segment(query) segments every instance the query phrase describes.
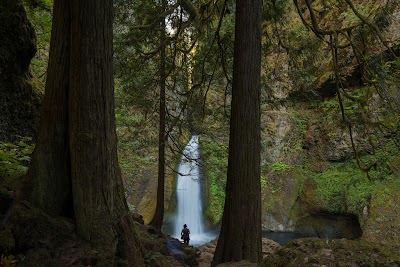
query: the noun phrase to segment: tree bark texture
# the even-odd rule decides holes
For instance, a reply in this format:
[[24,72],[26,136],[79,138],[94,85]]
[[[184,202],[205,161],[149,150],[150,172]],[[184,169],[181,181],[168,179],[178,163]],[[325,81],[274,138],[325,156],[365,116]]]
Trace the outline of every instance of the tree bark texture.
[[[62,207],[72,206],[78,234],[90,242],[100,254],[98,266],[113,266],[117,259],[122,259],[132,266],[144,266],[138,241],[132,219],[128,213],[117,156],[115,116],[114,112],[113,51],[113,13],[113,0],[56,0],[54,4],[54,17],[49,66],[48,82],[46,89],[45,105],[40,134],[29,176],[32,178],[34,190],[31,199],[43,209],[55,215],[61,215]],[[58,204],[52,204],[54,198]],[[68,198],[69,193],[73,198]]]
[[225,205],[222,220],[222,226],[213,261],[212,267],[222,262],[247,260],[253,262],[260,262],[262,258],[261,235],[261,197],[260,174],[260,91],[261,55],[261,0],[236,0],[236,19],[234,53],[233,82],[230,128],[228,167]]
[[32,189],[31,194],[31,199],[33,203],[51,215],[71,215],[72,203],[67,200],[71,193],[71,189],[69,175],[70,161],[69,163],[68,126],[68,94],[69,78],[70,56],[70,22],[69,1],[55,1],[53,9],[53,14],[54,18],[52,26],[51,44],[45,93],[42,109],[41,121],[36,145],[28,171],[29,185],[28,191]]
[[[161,22],[160,37],[161,46],[160,57],[160,100],[159,111],[160,115],[159,124],[159,137],[158,166],[157,200],[155,213],[151,223],[152,226],[161,231],[164,215],[165,187],[165,148],[167,139],[165,118],[166,116],[166,101],[165,97],[166,91],[166,69],[165,40],[165,19],[164,15]],[[166,0],[162,0],[162,9],[164,13],[166,6]]]

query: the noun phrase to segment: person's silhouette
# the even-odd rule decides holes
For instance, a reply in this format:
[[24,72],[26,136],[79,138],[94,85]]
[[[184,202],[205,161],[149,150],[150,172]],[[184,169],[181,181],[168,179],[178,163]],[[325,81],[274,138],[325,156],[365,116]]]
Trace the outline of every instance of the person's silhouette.
[[181,232],[182,239],[184,240],[184,244],[185,244],[189,245],[190,235],[190,231],[186,224],[185,225],[184,223],[183,228]]

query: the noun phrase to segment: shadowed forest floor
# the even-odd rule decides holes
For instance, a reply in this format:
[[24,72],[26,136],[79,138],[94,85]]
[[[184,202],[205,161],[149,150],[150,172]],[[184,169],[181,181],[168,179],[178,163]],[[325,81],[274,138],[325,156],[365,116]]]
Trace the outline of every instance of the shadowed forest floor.
[[[60,217],[54,218],[33,207],[29,202],[21,201],[13,204],[13,195],[2,187],[0,197],[1,210],[0,245],[0,252],[6,257],[12,256],[17,262],[13,266],[23,267],[48,266],[96,266],[96,260],[101,252],[96,251],[76,234],[73,221]],[[283,246],[269,239],[263,239],[263,247],[264,261],[262,266],[280,266],[284,267],[299,266],[387,266],[393,267],[400,266],[400,248],[369,242],[363,239],[357,240],[338,239],[334,240],[327,240],[316,238],[302,238],[294,240]],[[207,267],[211,263],[216,244],[216,240],[199,247],[185,246],[178,240],[155,230],[148,225],[144,225],[140,215],[132,214],[138,235],[143,248],[142,253],[147,266],[168,267],[192,266]],[[254,264],[247,262],[225,264],[220,266],[255,266]]]

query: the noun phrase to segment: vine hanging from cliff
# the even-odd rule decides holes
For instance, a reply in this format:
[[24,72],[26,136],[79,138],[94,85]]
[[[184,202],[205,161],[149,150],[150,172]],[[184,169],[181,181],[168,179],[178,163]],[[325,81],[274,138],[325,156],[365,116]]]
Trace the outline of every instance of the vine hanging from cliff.
[[[370,64],[366,56],[365,47],[368,45],[366,40],[365,31],[366,27],[370,29],[372,33],[376,37],[389,53],[391,57],[397,60],[396,54],[393,48],[394,43],[389,41],[385,38],[377,24],[360,12],[351,0],[345,0],[346,7],[341,0],[336,3],[337,12],[350,10],[357,20],[346,24],[344,20],[332,19],[329,24],[330,27],[320,27],[320,22],[316,13],[318,9],[312,6],[310,0],[304,0],[305,7],[300,5],[298,0],[293,0],[298,14],[305,27],[313,32],[315,36],[327,44],[331,50],[333,78],[335,83],[335,90],[340,107],[342,120],[348,128],[351,146],[359,168],[365,172],[369,180],[371,180],[369,172],[372,168],[376,168],[378,163],[377,161],[366,163],[362,163],[354,138],[352,122],[346,114],[343,96],[359,105],[362,121],[368,125],[377,126],[381,130],[382,121],[375,122],[371,121],[365,113],[364,109],[367,105],[367,99],[360,97],[354,97],[348,92],[346,92],[345,87],[342,81],[345,78],[341,75],[339,63],[340,58],[339,50],[350,48],[362,70],[362,80],[367,84],[373,86],[377,94],[384,100],[391,100],[395,107],[393,111],[396,115],[398,108],[399,98],[394,94],[387,93],[387,88],[381,87],[377,80],[378,74]],[[400,5],[394,1],[387,1],[385,7],[387,12],[396,10]],[[372,149],[372,154],[374,154],[376,145],[370,137],[369,142]],[[357,38],[362,40],[361,43]],[[395,88],[392,90],[399,90]],[[366,96],[372,97],[367,94]]]

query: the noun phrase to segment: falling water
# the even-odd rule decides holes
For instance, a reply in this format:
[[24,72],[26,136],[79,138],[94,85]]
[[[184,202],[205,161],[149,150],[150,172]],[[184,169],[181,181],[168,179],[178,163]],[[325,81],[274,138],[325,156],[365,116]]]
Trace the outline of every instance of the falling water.
[[198,136],[192,136],[185,148],[178,167],[177,184],[176,192],[177,200],[177,212],[174,221],[174,230],[172,234],[174,237],[179,238],[184,223],[186,224],[190,230],[190,245],[201,245],[211,240],[215,235],[211,236],[204,232],[204,226],[201,197],[201,187],[200,178],[199,157],[200,159]]

